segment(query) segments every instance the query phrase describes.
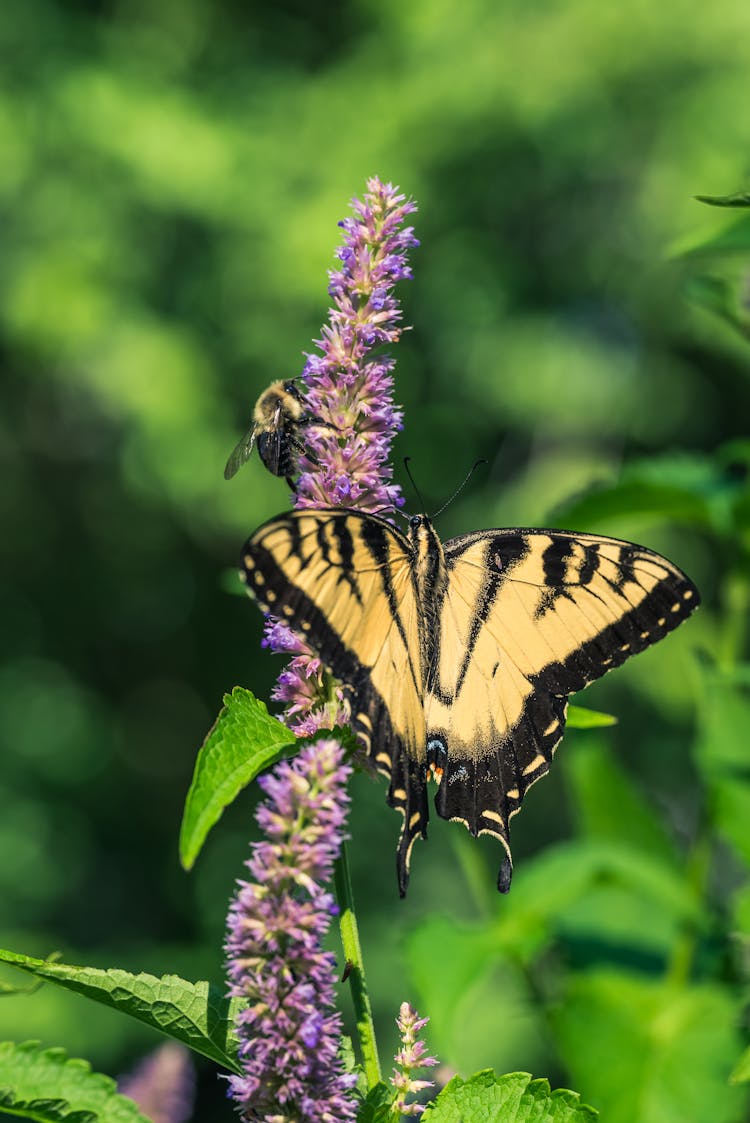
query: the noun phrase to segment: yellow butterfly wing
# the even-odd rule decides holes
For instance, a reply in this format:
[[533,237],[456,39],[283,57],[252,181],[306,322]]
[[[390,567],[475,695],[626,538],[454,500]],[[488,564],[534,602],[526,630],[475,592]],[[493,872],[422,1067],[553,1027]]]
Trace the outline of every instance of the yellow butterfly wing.
[[405,816],[398,851],[399,884],[403,892],[411,848],[416,838],[426,833],[428,814],[424,777],[425,739],[422,633],[408,540],[397,530],[379,517],[338,508],[292,511],[265,523],[247,542],[242,552],[242,577],[264,611],[285,622],[307,641],[329,671],[350,690],[353,730],[365,742],[376,768],[391,779],[387,801]]
[[490,833],[501,839],[506,851],[497,883],[502,892],[509,888],[512,870],[508,826],[529,787],[548,771],[552,755],[563,734],[568,696],[673,630],[700,603],[697,589],[677,567],[653,551],[620,540],[558,531],[504,530],[471,533],[444,544],[448,578],[427,680],[425,704],[428,760],[442,777],[435,803],[441,817],[462,821],[473,834]]

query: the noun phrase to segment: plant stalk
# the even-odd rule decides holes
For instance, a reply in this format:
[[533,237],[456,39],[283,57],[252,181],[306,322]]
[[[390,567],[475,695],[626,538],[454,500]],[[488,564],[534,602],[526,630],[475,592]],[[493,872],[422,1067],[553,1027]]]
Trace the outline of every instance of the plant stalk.
[[371,1006],[366,981],[362,953],[354,904],[347,848],[344,842],[334,868],[334,884],[340,912],[340,929],[348,979],[355,1011],[357,1029],[368,1090],[383,1081],[378,1054]]

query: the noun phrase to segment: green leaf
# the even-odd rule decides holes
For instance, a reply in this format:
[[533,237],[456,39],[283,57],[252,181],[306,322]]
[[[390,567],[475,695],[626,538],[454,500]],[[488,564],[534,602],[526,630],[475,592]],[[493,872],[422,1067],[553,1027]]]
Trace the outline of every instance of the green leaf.
[[747,733],[750,726],[750,664],[741,664],[725,669],[703,667],[703,695],[699,712],[699,733],[695,750],[696,761],[704,775],[710,777],[730,771],[736,773],[746,769],[750,775],[750,762]]
[[739,313],[737,295],[737,281],[733,278],[701,274],[688,279],[685,288],[687,299],[717,316],[734,329],[740,332],[744,337],[747,333],[745,321]]
[[657,484],[624,480],[612,485],[601,485],[578,498],[556,508],[551,517],[556,524],[574,526],[578,529],[601,526],[609,520],[618,521],[625,517],[637,517],[644,522],[659,520],[680,522],[695,525],[707,525],[708,513],[704,501],[682,488]]
[[669,454],[633,462],[625,467],[618,481],[598,485],[581,495],[554,509],[550,517],[558,524],[599,531],[607,524],[631,518],[643,523],[658,521],[726,530],[730,528],[732,507],[745,484],[726,471],[726,465],[704,455]]
[[718,831],[731,845],[747,866],[750,866],[750,833],[747,828],[750,821],[750,783],[745,779],[727,776],[716,778],[711,785],[713,800],[713,817]]
[[[417,991],[419,1008],[430,1011],[429,1044],[454,1070],[471,1071],[477,1067],[491,1066],[500,1069],[522,1062],[531,1065],[543,1062],[545,1035],[539,1012],[534,1003],[525,974],[517,962],[507,953],[498,939],[494,923],[470,925],[448,917],[427,916],[408,937],[407,960],[410,977]],[[498,1009],[504,1012],[498,1019]]]
[[528,1073],[514,1073],[498,1077],[490,1069],[479,1073],[465,1081],[457,1076],[452,1079],[426,1111],[422,1118],[430,1123],[590,1123],[598,1116],[595,1110],[581,1103],[579,1094],[563,1089],[552,1092],[546,1079],[533,1079]]
[[613,840],[597,839],[572,842],[549,848],[517,871],[511,893],[502,903],[494,929],[496,946],[506,950],[522,962],[528,962],[552,942],[572,907],[594,888],[601,885],[618,886],[628,890],[634,897],[633,907],[637,916],[638,900],[658,907],[672,918],[699,924],[702,919],[701,911],[680,871],[656,860],[644,861],[643,853],[636,848]]
[[743,1052],[730,1075],[730,1082],[733,1084],[745,1083],[750,1082],[750,1046]]
[[742,946],[743,950],[750,946],[750,881],[746,881],[735,890],[731,897],[731,918],[729,929],[733,936]]
[[713,821],[720,834],[730,843],[746,863],[750,866],[750,833],[746,827],[750,818],[750,763],[747,746],[747,733],[750,728],[750,665],[740,665],[728,670],[709,669],[704,672],[704,696],[700,709],[699,734],[695,750],[696,761],[706,781],[712,802]]
[[745,253],[750,247],[750,216],[742,216],[715,235],[689,248],[680,255],[685,260],[689,260],[708,256],[716,258],[716,255],[731,253]]
[[735,208],[750,207],[750,194],[746,191],[723,196],[705,195],[700,194],[695,196],[696,200],[713,206],[722,207],[730,207]]
[[571,729],[587,729],[612,726],[619,720],[613,715],[593,710],[578,705],[569,705],[567,713],[566,726]]
[[733,1123],[743,1117],[743,1092],[727,1084],[731,1068],[741,1046],[737,1025],[740,1012],[740,1001],[719,985],[679,986],[610,969],[572,976],[567,995],[551,1016],[560,1054],[572,1078],[597,1104],[608,1123],[683,1123],[687,1120],[709,1120],[713,1123]]
[[224,699],[224,706],[199,752],[191,785],[186,800],[180,836],[180,858],[185,870],[192,867],[210,830],[219,819],[225,807],[262,771],[282,756],[285,750],[296,743],[296,738],[283,724],[268,714],[266,706],[249,691],[237,685]]
[[566,776],[576,809],[579,829],[588,838],[609,841],[640,849],[645,853],[674,868],[678,865],[679,859],[672,841],[664,829],[655,810],[617,762],[603,740],[593,739],[578,740],[569,753],[566,762]]
[[382,1082],[375,1085],[366,1095],[358,1110],[357,1117],[357,1123],[385,1123],[392,1115],[392,1107],[395,1096],[394,1090]]
[[147,1119],[132,1100],[118,1093],[115,1082],[108,1076],[93,1072],[85,1060],[67,1058],[63,1050],[58,1048],[43,1049],[37,1042],[16,1043],[3,1041],[0,1045],[0,1111],[46,1123],[147,1123]]
[[[664,828],[660,816],[619,765],[602,740],[595,736],[575,742],[566,762],[566,778],[570,789],[579,832],[593,842],[618,845],[629,850],[640,867],[640,876],[670,876],[675,889],[684,885],[683,864],[671,837]],[[567,906],[557,923],[565,940],[605,952],[609,948],[632,957],[659,956],[666,962],[684,923],[676,909],[657,899],[653,892],[647,897],[641,880],[603,877]],[[648,908],[649,923],[642,924],[643,908]]]
[[129,1015],[204,1055],[230,1071],[241,1074],[242,1070],[237,1059],[237,1043],[234,1031],[236,1017],[243,1004],[241,1000],[227,1000],[217,988],[204,981],[193,983],[171,974],[160,978],[144,973],[136,975],[116,968],[105,970],[41,960],[0,949],[0,960],[60,986]]
[[[430,1012],[430,1041],[446,1063],[465,1071],[471,1066],[492,1064],[496,1068],[541,1061],[544,1055],[544,1028],[529,990],[527,966],[557,940],[585,937],[637,954],[666,955],[685,921],[700,927],[706,919],[679,867],[612,838],[601,837],[553,847],[518,868],[511,893],[500,901],[491,920],[472,924],[445,916],[430,916],[418,923],[407,938],[406,953],[410,976],[418,994],[418,1006]],[[651,918],[648,927],[642,924],[644,914]],[[505,1011],[502,1019],[497,1020],[497,1009]],[[491,1035],[485,1031],[488,1024],[495,1026]]]

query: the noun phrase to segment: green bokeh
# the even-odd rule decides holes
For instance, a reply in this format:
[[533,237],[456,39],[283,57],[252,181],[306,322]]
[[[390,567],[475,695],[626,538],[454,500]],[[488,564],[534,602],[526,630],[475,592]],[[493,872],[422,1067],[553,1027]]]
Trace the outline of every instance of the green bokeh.
[[[327,313],[326,280],[348,201],[376,173],[419,200],[413,281],[401,286],[410,331],[398,346],[397,396],[407,410],[396,463],[407,453],[430,510],[444,501],[479,455],[490,462],[439,521],[444,536],[479,526],[544,525],[594,483],[613,485],[636,463],[682,450],[689,455],[667,481],[690,488],[720,444],[748,436],[750,349],[738,330],[687,299],[696,276],[715,270],[741,304],[749,256],[686,254],[732,226],[733,216],[697,204],[695,193],[723,194],[745,184],[749,163],[750,8],[741,0],[716,5],[472,0],[456,8],[429,0],[252,6],[203,0],[69,4],[29,0],[0,14],[1,383],[0,594],[0,942],[33,955],[61,950],[68,961],[220,978],[225,904],[255,831],[252,792],[230,809],[189,877],[177,865],[177,832],[197,748],[234,683],[268,698],[276,667],[259,648],[260,616],[225,580],[247,532],[288,503],[287,490],[254,460],[228,485],[221,470],[258,394],[272,378],[295,376]],[[718,617],[736,520],[721,540],[684,505],[673,513],[625,498],[570,526],[643,540],[683,564],[704,591],[706,606],[689,627],[591,691],[585,702],[621,717],[614,731],[572,733],[550,778],[533,790],[513,828],[516,882],[553,844],[607,835],[595,804],[617,807],[618,783],[651,847],[688,851],[702,796],[690,749],[697,691],[696,648],[715,653],[722,634]],[[599,1079],[574,1058],[589,1010],[621,1002],[628,1019],[644,993],[655,1010],[664,997],[655,980],[608,983],[630,923],[648,977],[676,919],[653,913],[653,940],[639,934],[650,907],[637,887],[592,885],[565,919],[544,913],[540,928],[569,956],[564,1048],[556,1047],[515,960],[499,958],[456,1008],[474,1019],[470,1032],[437,1030],[445,1064],[463,1068],[472,1042],[484,1042],[476,1062],[533,1068],[604,1106]],[[408,949],[428,911],[471,925],[489,908],[470,886],[454,826],[436,822],[428,845],[416,846],[409,898],[397,900],[393,852],[398,820],[385,806],[383,784],[358,777],[353,786],[352,860],[362,933],[384,1050],[392,1045],[398,1003],[421,998]],[[116,1074],[157,1041],[145,1031],[47,988],[33,997],[0,998],[0,1038],[41,1037]],[[735,791],[715,780],[729,858],[717,885],[726,903],[744,877],[745,778]],[[491,886],[498,853],[486,839],[473,848],[478,881]],[[230,1118],[222,1086],[206,1073],[205,1112]],[[494,1052],[491,1001],[506,986],[510,997]],[[715,1021],[738,1005],[719,990],[705,992]],[[604,755],[593,778],[580,763],[595,742]],[[433,945],[429,967],[439,988],[444,949]],[[735,1027],[727,1025],[720,1040],[733,1048]],[[709,939],[706,971],[719,972]],[[597,909],[609,919],[594,940]]]

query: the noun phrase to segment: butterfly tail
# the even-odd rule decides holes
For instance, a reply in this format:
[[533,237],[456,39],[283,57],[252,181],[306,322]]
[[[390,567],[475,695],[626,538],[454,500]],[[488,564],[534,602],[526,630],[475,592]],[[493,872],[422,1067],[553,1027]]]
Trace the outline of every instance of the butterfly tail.
[[504,894],[508,893],[510,889],[512,877],[513,867],[512,859],[509,851],[502,855],[500,868],[498,873],[497,884],[498,891]]
[[415,841],[419,838],[427,839],[427,827],[429,815],[426,791],[426,777],[425,766],[412,760],[402,751],[395,758],[387,799],[390,806],[399,811],[404,816],[396,854],[398,887],[401,898],[405,897],[409,881],[411,852]]

